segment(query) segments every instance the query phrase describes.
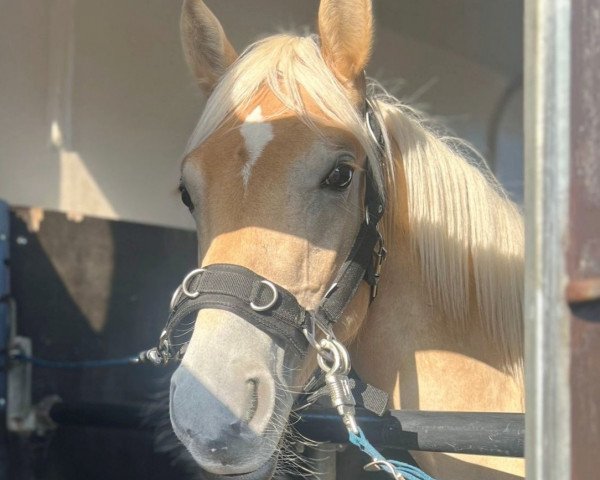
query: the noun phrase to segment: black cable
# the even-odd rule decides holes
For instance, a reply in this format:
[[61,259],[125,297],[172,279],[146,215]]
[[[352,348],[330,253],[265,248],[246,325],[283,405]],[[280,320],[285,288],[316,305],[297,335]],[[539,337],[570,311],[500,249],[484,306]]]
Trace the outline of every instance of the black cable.
[[64,369],[78,369],[115,367],[141,364],[139,355],[133,355],[128,357],[111,359],[90,360],[76,361],[59,361],[43,359],[26,355],[22,353],[10,354],[10,360],[29,363],[37,367],[45,368]]

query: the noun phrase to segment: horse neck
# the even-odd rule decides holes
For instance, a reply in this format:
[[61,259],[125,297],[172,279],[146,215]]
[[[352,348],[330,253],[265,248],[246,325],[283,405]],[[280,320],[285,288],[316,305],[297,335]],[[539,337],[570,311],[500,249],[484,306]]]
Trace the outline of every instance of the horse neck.
[[467,321],[470,328],[458,332],[453,322],[443,314],[424,287],[420,267],[408,245],[399,245],[391,250],[384,268],[378,297],[371,306],[356,341],[351,346],[354,366],[364,380],[386,391],[391,396],[393,408],[447,410],[520,411],[522,407],[522,391],[520,381],[507,373],[505,357],[485,332],[475,310]]

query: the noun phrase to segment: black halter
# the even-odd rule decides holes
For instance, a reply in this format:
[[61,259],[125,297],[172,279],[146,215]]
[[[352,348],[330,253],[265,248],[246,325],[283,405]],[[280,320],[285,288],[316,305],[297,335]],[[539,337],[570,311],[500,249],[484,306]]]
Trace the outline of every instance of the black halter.
[[[309,344],[306,333],[314,329],[315,324],[328,329],[340,319],[345,309],[351,301],[363,280],[371,286],[371,302],[376,297],[381,267],[386,255],[383,239],[378,230],[378,224],[384,212],[385,202],[376,184],[371,163],[368,158],[366,163],[365,206],[365,216],[349,254],[317,309],[313,311],[305,310],[291,293],[280,286],[241,266],[226,264],[215,264],[190,272],[173,296],[169,318],[160,338],[158,346],[141,354],[141,360],[163,365],[174,359],[181,359],[185,348],[176,346],[173,341],[174,334],[181,321],[192,313],[205,308],[221,309],[234,313],[289,347],[301,357],[306,354]],[[367,100],[365,111],[365,121],[378,146],[379,163],[382,164],[384,146],[382,132],[371,105]]]

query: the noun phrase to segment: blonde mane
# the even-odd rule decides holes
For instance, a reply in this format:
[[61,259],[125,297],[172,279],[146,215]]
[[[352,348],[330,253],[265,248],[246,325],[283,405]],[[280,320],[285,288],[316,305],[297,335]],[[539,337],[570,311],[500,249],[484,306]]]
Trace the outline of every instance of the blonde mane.
[[[428,126],[422,114],[383,94],[376,102],[383,118],[388,140],[395,144],[387,178],[388,213],[391,218],[387,230],[396,233],[407,233],[414,252],[419,260],[425,284],[433,298],[447,316],[456,322],[458,332],[468,330],[474,318],[479,320],[488,339],[499,348],[505,359],[507,370],[518,376],[522,375],[523,324],[522,317],[524,235],[522,215],[495,179],[485,163],[472,161],[469,157],[475,153],[466,143],[454,138],[444,137]],[[403,221],[399,206],[407,202],[408,230],[399,224]]]
[[387,150],[385,172],[377,164],[377,147],[368,132],[363,118],[349,99],[347,93],[323,60],[317,38],[276,35],[252,45],[227,72],[213,93],[188,144],[186,154],[201,143],[225,121],[238,111],[247,108],[265,86],[287,107],[311,125],[303,99],[306,94],[329,119],[345,126],[359,141],[374,164],[378,186],[386,191],[387,203],[386,224],[393,237],[386,239],[389,246],[400,240],[393,238],[401,229],[388,227],[402,222],[400,203],[408,201],[408,233],[411,245],[420,262],[424,282],[446,316],[454,320],[458,331],[470,329],[474,318],[479,319],[489,340],[499,347],[511,372],[520,372],[522,363],[522,298],[523,226],[519,210],[506,196],[486,167],[472,165],[465,154],[465,144],[445,138],[429,128],[421,116],[387,95],[372,95],[371,99],[383,126]]

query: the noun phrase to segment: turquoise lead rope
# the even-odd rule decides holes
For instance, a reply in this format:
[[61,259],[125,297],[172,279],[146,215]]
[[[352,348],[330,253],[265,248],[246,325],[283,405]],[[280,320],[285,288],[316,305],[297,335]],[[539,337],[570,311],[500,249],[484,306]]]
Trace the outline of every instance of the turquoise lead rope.
[[318,364],[325,375],[325,383],[329,390],[332,405],[341,417],[349,435],[349,441],[370,457],[372,461],[364,466],[365,471],[383,471],[393,476],[394,480],[436,480],[418,468],[406,463],[387,459],[369,442],[361,428],[357,424],[355,414],[356,403],[348,377],[351,367],[349,354],[345,346],[338,341],[329,329],[322,329],[326,336],[317,342],[314,335],[315,329],[319,325],[316,321],[310,331],[306,327],[303,332],[310,344],[314,346],[317,351]]
[[405,480],[436,480],[418,468],[406,463],[392,460],[387,460],[368,440],[359,426],[358,428],[358,435],[349,430],[349,438],[350,442],[359,448],[364,453],[371,457],[373,465],[379,470],[386,471],[398,479],[402,478]]

